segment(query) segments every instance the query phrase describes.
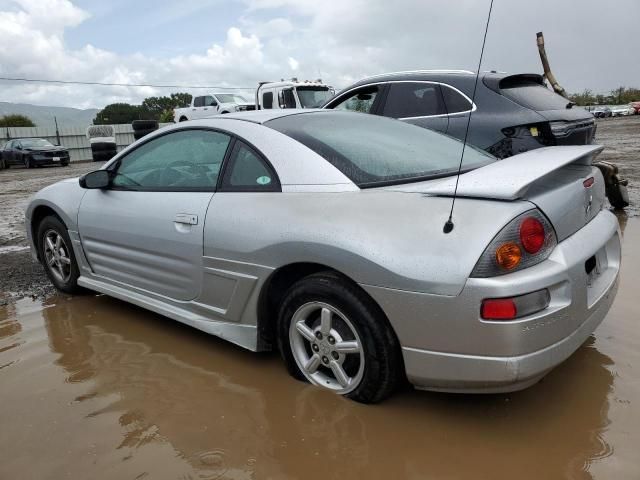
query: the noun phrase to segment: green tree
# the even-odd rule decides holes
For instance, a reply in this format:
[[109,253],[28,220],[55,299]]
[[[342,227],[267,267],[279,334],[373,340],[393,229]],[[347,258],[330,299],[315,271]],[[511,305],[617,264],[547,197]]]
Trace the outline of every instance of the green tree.
[[168,109],[161,113],[158,119],[159,123],[170,123],[174,121],[174,113],[172,109]]
[[191,101],[191,95],[187,93],[172,93],[170,96],[150,97],[144,99],[141,106],[146,116],[145,118],[160,120],[167,111],[171,111],[175,108],[183,107],[189,105]]
[[10,114],[0,118],[0,127],[34,127],[36,126],[30,118],[24,115],[18,114]]
[[94,125],[115,124],[128,124],[135,120],[143,118],[143,110],[141,106],[124,103],[114,103],[107,106],[97,113],[93,122]]

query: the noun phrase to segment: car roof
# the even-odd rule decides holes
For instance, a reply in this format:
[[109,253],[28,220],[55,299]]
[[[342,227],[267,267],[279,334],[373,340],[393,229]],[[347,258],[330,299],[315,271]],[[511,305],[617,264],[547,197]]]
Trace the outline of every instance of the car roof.
[[263,109],[259,110],[229,113],[222,115],[214,115],[202,118],[205,119],[226,119],[241,120],[254,123],[261,124],[273,119],[295,115],[317,112],[326,112],[326,110],[318,109]]

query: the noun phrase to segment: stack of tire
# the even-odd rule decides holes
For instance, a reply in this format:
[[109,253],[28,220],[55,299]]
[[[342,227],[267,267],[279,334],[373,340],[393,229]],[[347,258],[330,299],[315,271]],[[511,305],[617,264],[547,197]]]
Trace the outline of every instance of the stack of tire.
[[117,152],[117,146],[115,138],[115,131],[113,126],[109,125],[94,125],[88,127],[86,134],[89,140],[92,152],[93,161],[100,161],[102,162],[110,160]]
[[138,140],[148,134],[158,129],[159,125],[158,121],[154,120],[134,120],[132,123],[133,132],[135,140]]

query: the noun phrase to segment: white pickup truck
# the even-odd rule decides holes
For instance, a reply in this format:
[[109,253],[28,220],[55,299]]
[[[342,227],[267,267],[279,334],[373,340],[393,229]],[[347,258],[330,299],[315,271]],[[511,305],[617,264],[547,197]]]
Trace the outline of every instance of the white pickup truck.
[[259,109],[311,108],[318,108],[335,95],[334,89],[330,86],[323,83],[321,79],[314,81],[299,81],[296,77],[288,81],[282,80],[279,82],[261,82],[256,91],[256,95],[255,102]]
[[195,96],[192,98],[191,105],[187,107],[174,109],[174,122],[179,122],[207,117],[218,114],[223,114],[240,111],[254,110],[256,108],[254,103],[249,101],[241,95],[232,93],[214,93],[209,95]]

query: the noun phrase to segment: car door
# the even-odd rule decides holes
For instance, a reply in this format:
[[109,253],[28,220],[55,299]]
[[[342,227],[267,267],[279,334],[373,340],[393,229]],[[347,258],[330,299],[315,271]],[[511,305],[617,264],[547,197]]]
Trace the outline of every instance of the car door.
[[133,287],[180,301],[193,300],[201,291],[204,220],[208,206],[215,191],[221,166],[230,142],[230,136],[218,131],[190,128],[171,132],[148,141],[118,160],[110,170],[112,180],[109,189],[87,191],[82,200],[78,215],[79,232],[84,252],[94,274],[114,283]]
[[448,126],[448,118],[439,84],[426,81],[399,81],[390,83],[382,111],[384,116],[398,119],[408,123],[446,133]]
[[194,98],[193,105],[191,109],[191,114],[190,119],[195,119],[202,118],[204,112],[203,111],[205,99],[205,96],[199,96]]
[[10,153],[11,162],[14,164],[21,164],[23,163],[22,156],[22,146],[19,140],[14,140],[13,143]]
[[204,97],[204,104],[201,113],[201,118],[207,117],[216,114],[218,109],[217,110],[218,103],[213,96],[208,95]]

